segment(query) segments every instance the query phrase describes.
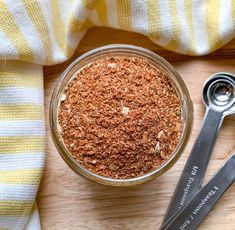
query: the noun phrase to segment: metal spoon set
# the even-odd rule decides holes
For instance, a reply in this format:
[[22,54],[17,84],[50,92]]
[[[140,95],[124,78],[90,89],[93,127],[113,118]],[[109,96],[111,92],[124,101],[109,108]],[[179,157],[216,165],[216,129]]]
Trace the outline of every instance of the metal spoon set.
[[235,76],[229,73],[218,73],[211,76],[206,82],[203,89],[203,99],[206,109],[200,133],[196,140],[188,159],[173,196],[163,223],[161,227],[162,230],[192,230],[197,228],[198,226],[227,189],[235,180],[235,153],[227,162],[202,189],[201,186],[218,133],[224,118],[229,115],[235,114]]

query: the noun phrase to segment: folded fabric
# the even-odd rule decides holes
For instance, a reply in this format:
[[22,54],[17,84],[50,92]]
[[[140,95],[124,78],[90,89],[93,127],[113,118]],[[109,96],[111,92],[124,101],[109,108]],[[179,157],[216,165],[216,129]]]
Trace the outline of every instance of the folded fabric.
[[155,43],[168,49],[177,52],[190,55],[202,55],[214,51],[232,39],[235,35],[235,0],[206,0],[113,0],[43,0],[39,1],[33,0],[0,0],[0,59],[3,59],[0,63],[0,228],[15,229],[40,229],[39,219],[35,203],[35,199],[44,166],[45,138],[43,106],[43,78],[42,65],[51,65],[60,63],[69,59],[72,55],[83,36],[91,26],[103,26],[138,32],[145,34]]

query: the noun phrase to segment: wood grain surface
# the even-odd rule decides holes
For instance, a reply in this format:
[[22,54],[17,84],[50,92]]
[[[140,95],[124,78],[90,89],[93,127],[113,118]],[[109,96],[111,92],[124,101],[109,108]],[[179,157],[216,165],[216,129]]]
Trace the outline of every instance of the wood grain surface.
[[[68,61],[59,65],[44,68],[45,82],[45,98],[47,129],[47,136],[46,165],[44,174],[37,200],[41,217],[42,229],[82,229],[109,230],[113,229],[122,230],[130,229],[137,230],[154,230],[159,228],[176,185],[193,143],[199,131],[204,113],[204,107],[201,101],[201,97],[202,85],[209,75],[219,71],[227,71],[235,74],[235,40],[234,40],[219,50],[209,55],[202,57],[190,57],[174,53],[157,46],[146,37],[139,34],[104,28],[94,28],[89,30],[77,49],[73,57]],[[112,43],[121,43],[137,45],[150,49],[167,59],[179,72],[187,85],[194,104],[194,125],[189,144],[186,151],[175,166],[167,173],[155,181],[146,184],[132,189],[107,187],[91,183],[82,177],[75,174],[62,160],[53,144],[50,136],[48,120],[48,113],[51,94],[55,84],[59,76],[74,59],[83,53],[93,48]],[[226,193],[210,214],[200,226],[199,229],[218,230],[235,230],[235,184]],[[225,161],[235,150],[235,117],[227,117],[224,122],[215,147],[208,169],[205,180],[206,181],[222,166]]]

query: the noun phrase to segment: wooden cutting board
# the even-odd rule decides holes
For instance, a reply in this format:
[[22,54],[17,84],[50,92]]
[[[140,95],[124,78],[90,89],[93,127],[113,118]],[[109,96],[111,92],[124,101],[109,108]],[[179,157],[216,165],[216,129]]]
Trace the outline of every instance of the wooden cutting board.
[[[165,212],[191,148],[200,128],[204,112],[204,107],[201,101],[201,97],[202,85],[209,75],[221,71],[226,71],[235,74],[235,40],[234,40],[219,50],[207,56],[201,57],[190,57],[170,52],[163,49],[157,46],[146,37],[139,34],[104,28],[94,28],[89,30],[77,49],[73,57],[65,63],[58,65],[44,68],[45,82],[45,100],[46,110],[47,132],[46,166],[37,201],[41,219],[42,229],[85,229],[106,230],[115,229],[152,230],[159,229],[161,223]],[[51,94],[57,79],[67,66],[77,57],[90,49],[113,43],[121,43],[137,45],[152,50],[167,59],[179,72],[187,85],[194,104],[194,126],[190,141],[186,151],[176,165],[166,174],[154,181],[139,187],[133,189],[121,188],[112,188],[94,184],[79,176],[73,173],[63,161],[59,155],[51,140],[48,121],[48,113]],[[200,226],[199,229],[216,230],[235,230],[235,186],[234,184],[226,193],[210,214]],[[224,122],[219,136],[210,162],[205,180],[207,181],[222,165],[235,150],[235,117],[228,117]]]

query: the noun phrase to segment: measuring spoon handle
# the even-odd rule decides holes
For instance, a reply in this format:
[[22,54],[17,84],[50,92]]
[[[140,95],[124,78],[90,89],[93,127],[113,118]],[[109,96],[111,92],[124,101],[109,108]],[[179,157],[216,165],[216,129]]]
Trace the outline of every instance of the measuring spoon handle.
[[217,173],[209,182],[206,186],[201,189],[191,200],[187,205],[182,208],[166,227],[162,228],[162,230],[193,230],[197,228],[197,227],[202,221],[212,208],[217,202],[233,182],[235,177],[235,154],[230,159]]
[[203,121],[200,133],[196,140],[192,150],[187,161],[177,186],[170,204],[168,208],[167,213],[165,217],[163,225],[169,221],[175,214],[178,211],[183,207],[190,197],[198,191],[201,185],[211,155],[219,129],[223,120],[223,116],[222,112],[215,111],[209,107],[206,111]]

